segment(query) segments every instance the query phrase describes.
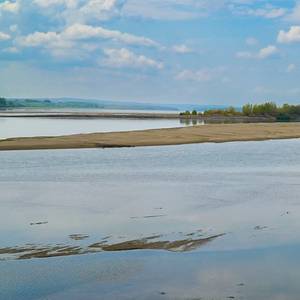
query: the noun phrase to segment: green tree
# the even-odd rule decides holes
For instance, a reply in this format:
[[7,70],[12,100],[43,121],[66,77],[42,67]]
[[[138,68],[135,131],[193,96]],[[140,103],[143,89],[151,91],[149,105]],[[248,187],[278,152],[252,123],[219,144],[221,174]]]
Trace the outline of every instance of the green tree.
[[237,113],[234,107],[232,106],[231,106],[227,108],[226,111],[227,114],[235,115]]
[[2,107],[6,107],[7,105],[6,99],[2,97],[0,97],[0,109]]
[[242,107],[242,111],[245,116],[249,116],[252,115],[253,111],[253,105],[249,103],[247,104],[246,104]]

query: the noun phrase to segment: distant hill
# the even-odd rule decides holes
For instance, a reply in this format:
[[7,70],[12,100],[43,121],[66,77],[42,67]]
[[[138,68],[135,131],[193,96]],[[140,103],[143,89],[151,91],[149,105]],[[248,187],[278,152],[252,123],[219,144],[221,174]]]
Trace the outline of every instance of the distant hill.
[[121,101],[116,101],[102,100],[92,99],[70,98],[33,98],[35,99],[27,98],[8,98],[10,99],[5,99],[6,103],[4,106],[6,108],[32,108],[49,109],[58,108],[91,109],[105,109],[128,110],[147,110],[174,111],[178,111],[193,110],[202,111],[210,109],[223,109],[229,106],[224,105],[211,105],[189,104],[161,104]]

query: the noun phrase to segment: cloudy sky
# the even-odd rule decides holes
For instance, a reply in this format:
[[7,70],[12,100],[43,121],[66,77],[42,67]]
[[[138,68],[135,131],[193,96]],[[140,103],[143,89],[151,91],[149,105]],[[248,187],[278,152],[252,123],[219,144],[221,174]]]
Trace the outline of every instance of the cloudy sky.
[[281,102],[300,103],[300,1],[296,0],[0,0],[0,95],[8,97],[77,97],[148,102],[216,104],[237,104],[270,100]]

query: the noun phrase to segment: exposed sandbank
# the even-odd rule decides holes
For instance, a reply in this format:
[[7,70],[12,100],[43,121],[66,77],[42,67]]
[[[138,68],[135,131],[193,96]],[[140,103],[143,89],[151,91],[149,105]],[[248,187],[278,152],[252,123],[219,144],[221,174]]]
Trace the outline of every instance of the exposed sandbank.
[[149,146],[172,145],[197,143],[212,142],[253,141],[276,139],[283,139],[300,138],[300,123],[250,123],[245,124],[213,124],[209,125],[180,128],[159,129],[135,131],[104,133],[78,134],[65,136],[51,137],[41,137],[13,138],[0,141],[0,150],[20,150],[55,149],[95,148],[133,147],[142,146]]
[[134,240],[130,240],[111,244],[106,240],[86,246],[74,245],[65,245],[61,244],[41,246],[35,245],[27,245],[20,247],[12,247],[0,248],[0,256],[3,256],[2,260],[13,259],[21,259],[44,258],[64,256],[78,255],[101,252],[131,251],[134,250],[162,250],[174,252],[187,252],[192,251],[210,242],[219,237],[221,237],[225,234],[220,234],[212,236],[193,239],[189,238],[171,241],[165,240],[157,240],[162,236],[153,236]]

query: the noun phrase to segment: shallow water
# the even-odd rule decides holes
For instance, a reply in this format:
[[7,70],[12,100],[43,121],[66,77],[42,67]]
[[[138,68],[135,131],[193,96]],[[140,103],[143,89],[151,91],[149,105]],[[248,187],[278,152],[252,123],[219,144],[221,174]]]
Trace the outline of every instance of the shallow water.
[[0,139],[19,137],[46,136],[55,136],[75,134],[85,133],[102,132],[125,131],[150,129],[167,128],[188,126],[202,124],[201,121],[194,120],[194,124],[190,119],[186,122],[182,122],[178,119],[112,119],[106,118],[92,119],[94,118],[86,119],[52,118],[30,118],[26,117],[24,118],[20,117],[16,118],[4,117],[0,117]]
[[[299,291],[298,279],[300,240],[300,154],[300,140],[190,145],[179,146],[100,150],[75,150],[0,152],[0,206],[0,259],[0,299],[234,299],[298,299]],[[155,242],[162,248],[160,242],[195,241],[222,234],[206,243],[198,243],[196,247],[163,249],[147,247],[142,250],[111,252],[116,246],[129,241],[140,241],[155,236]],[[50,258],[18,260],[20,254],[2,250],[26,248],[28,254],[33,247],[42,247],[53,250],[58,245],[65,247],[77,247],[76,255]],[[85,254],[92,244],[103,243],[110,246],[106,252],[101,247],[94,253]]]

